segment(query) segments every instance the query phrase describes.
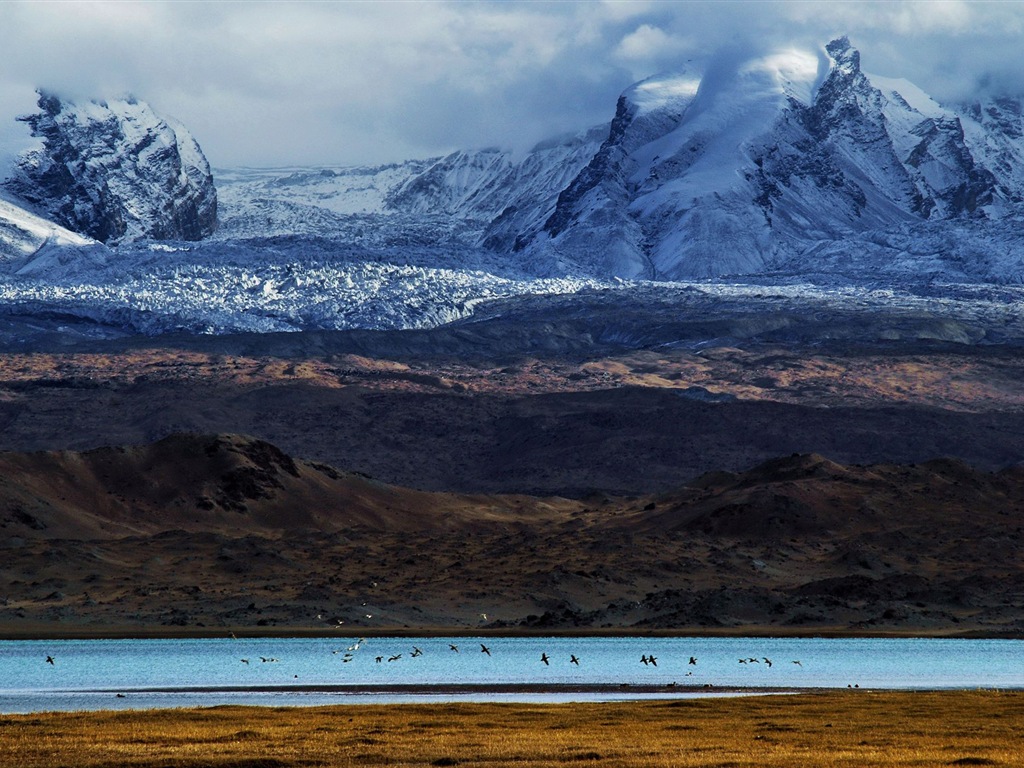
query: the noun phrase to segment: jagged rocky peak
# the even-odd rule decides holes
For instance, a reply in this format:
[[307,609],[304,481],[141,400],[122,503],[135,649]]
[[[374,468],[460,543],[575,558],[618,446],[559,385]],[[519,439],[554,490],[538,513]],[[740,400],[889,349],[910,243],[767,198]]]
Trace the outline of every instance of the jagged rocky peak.
[[74,231],[110,244],[139,239],[199,240],[213,233],[217,222],[217,196],[210,167],[197,142],[182,125],[155,112],[148,104],[131,97],[119,100],[76,102],[39,90],[38,113],[18,118],[29,126],[33,136],[41,139],[41,146],[22,154],[4,187],[41,214]]
[[834,71],[846,76],[850,76],[860,72],[860,52],[851,45],[848,37],[844,35],[829,42],[825,49],[834,62]]
[[840,37],[819,48],[764,51],[729,49],[710,59],[703,71],[659,75],[631,86],[619,97],[607,139],[583,169],[562,189],[541,230],[521,232],[512,240],[520,251],[549,251],[596,274],[671,279],[815,268],[805,261],[825,245],[879,232],[894,232],[926,222],[995,220],[1020,213],[1024,180],[1024,123],[1019,99],[990,99],[971,106],[942,105],[909,81],[868,74],[848,37]]

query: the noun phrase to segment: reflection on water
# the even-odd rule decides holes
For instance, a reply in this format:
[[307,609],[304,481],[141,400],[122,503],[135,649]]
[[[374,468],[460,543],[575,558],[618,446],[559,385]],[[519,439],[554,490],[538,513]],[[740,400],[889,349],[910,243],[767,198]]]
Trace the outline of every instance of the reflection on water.
[[[458,700],[575,701],[692,695],[695,689],[705,696],[718,688],[789,689],[856,686],[863,688],[1024,688],[1024,640],[756,638],[527,638],[368,638],[297,638],[126,640],[0,641],[0,712],[54,710],[170,707],[219,704],[302,705]],[[402,690],[401,686],[458,686],[514,685],[538,687],[532,692],[505,693]],[[572,686],[604,686],[616,689],[573,691]]]

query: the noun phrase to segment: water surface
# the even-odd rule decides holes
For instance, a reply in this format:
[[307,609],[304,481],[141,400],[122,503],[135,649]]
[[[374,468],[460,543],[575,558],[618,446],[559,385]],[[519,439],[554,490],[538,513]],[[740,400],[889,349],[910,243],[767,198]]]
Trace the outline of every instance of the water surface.
[[432,701],[578,701],[710,695],[737,687],[758,692],[841,687],[912,689],[1024,688],[1024,640],[913,639],[546,637],[508,638],[338,638],[293,638],[0,641],[0,712],[200,706],[230,703],[262,705]]

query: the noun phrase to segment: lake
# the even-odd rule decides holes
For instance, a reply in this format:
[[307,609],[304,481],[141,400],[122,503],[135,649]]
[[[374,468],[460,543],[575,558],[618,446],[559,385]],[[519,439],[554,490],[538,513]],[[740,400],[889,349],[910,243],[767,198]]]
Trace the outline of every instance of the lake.
[[288,638],[0,641],[0,712],[206,706],[231,703],[269,706],[454,701],[522,701],[555,702],[721,695],[743,689],[766,693],[813,688],[857,687],[895,689],[1024,688],[1024,640],[920,639],[549,637],[453,638]]

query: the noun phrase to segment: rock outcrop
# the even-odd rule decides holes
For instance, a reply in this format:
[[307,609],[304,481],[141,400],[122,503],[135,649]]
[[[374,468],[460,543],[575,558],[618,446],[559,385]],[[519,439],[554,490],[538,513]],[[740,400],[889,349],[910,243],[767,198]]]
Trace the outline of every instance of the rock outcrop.
[[30,126],[32,135],[42,140],[41,146],[22,155],[4,187],[40,214],[69,229],[108,244],[148,238],[166,240],[199,240],[213,233],[217,223],[217,197],[209,165],[196,141],[182,125],[158,115],[148,104],[132,98],[117,101],[76,103],[40,90],[38,113],[20,118]]

